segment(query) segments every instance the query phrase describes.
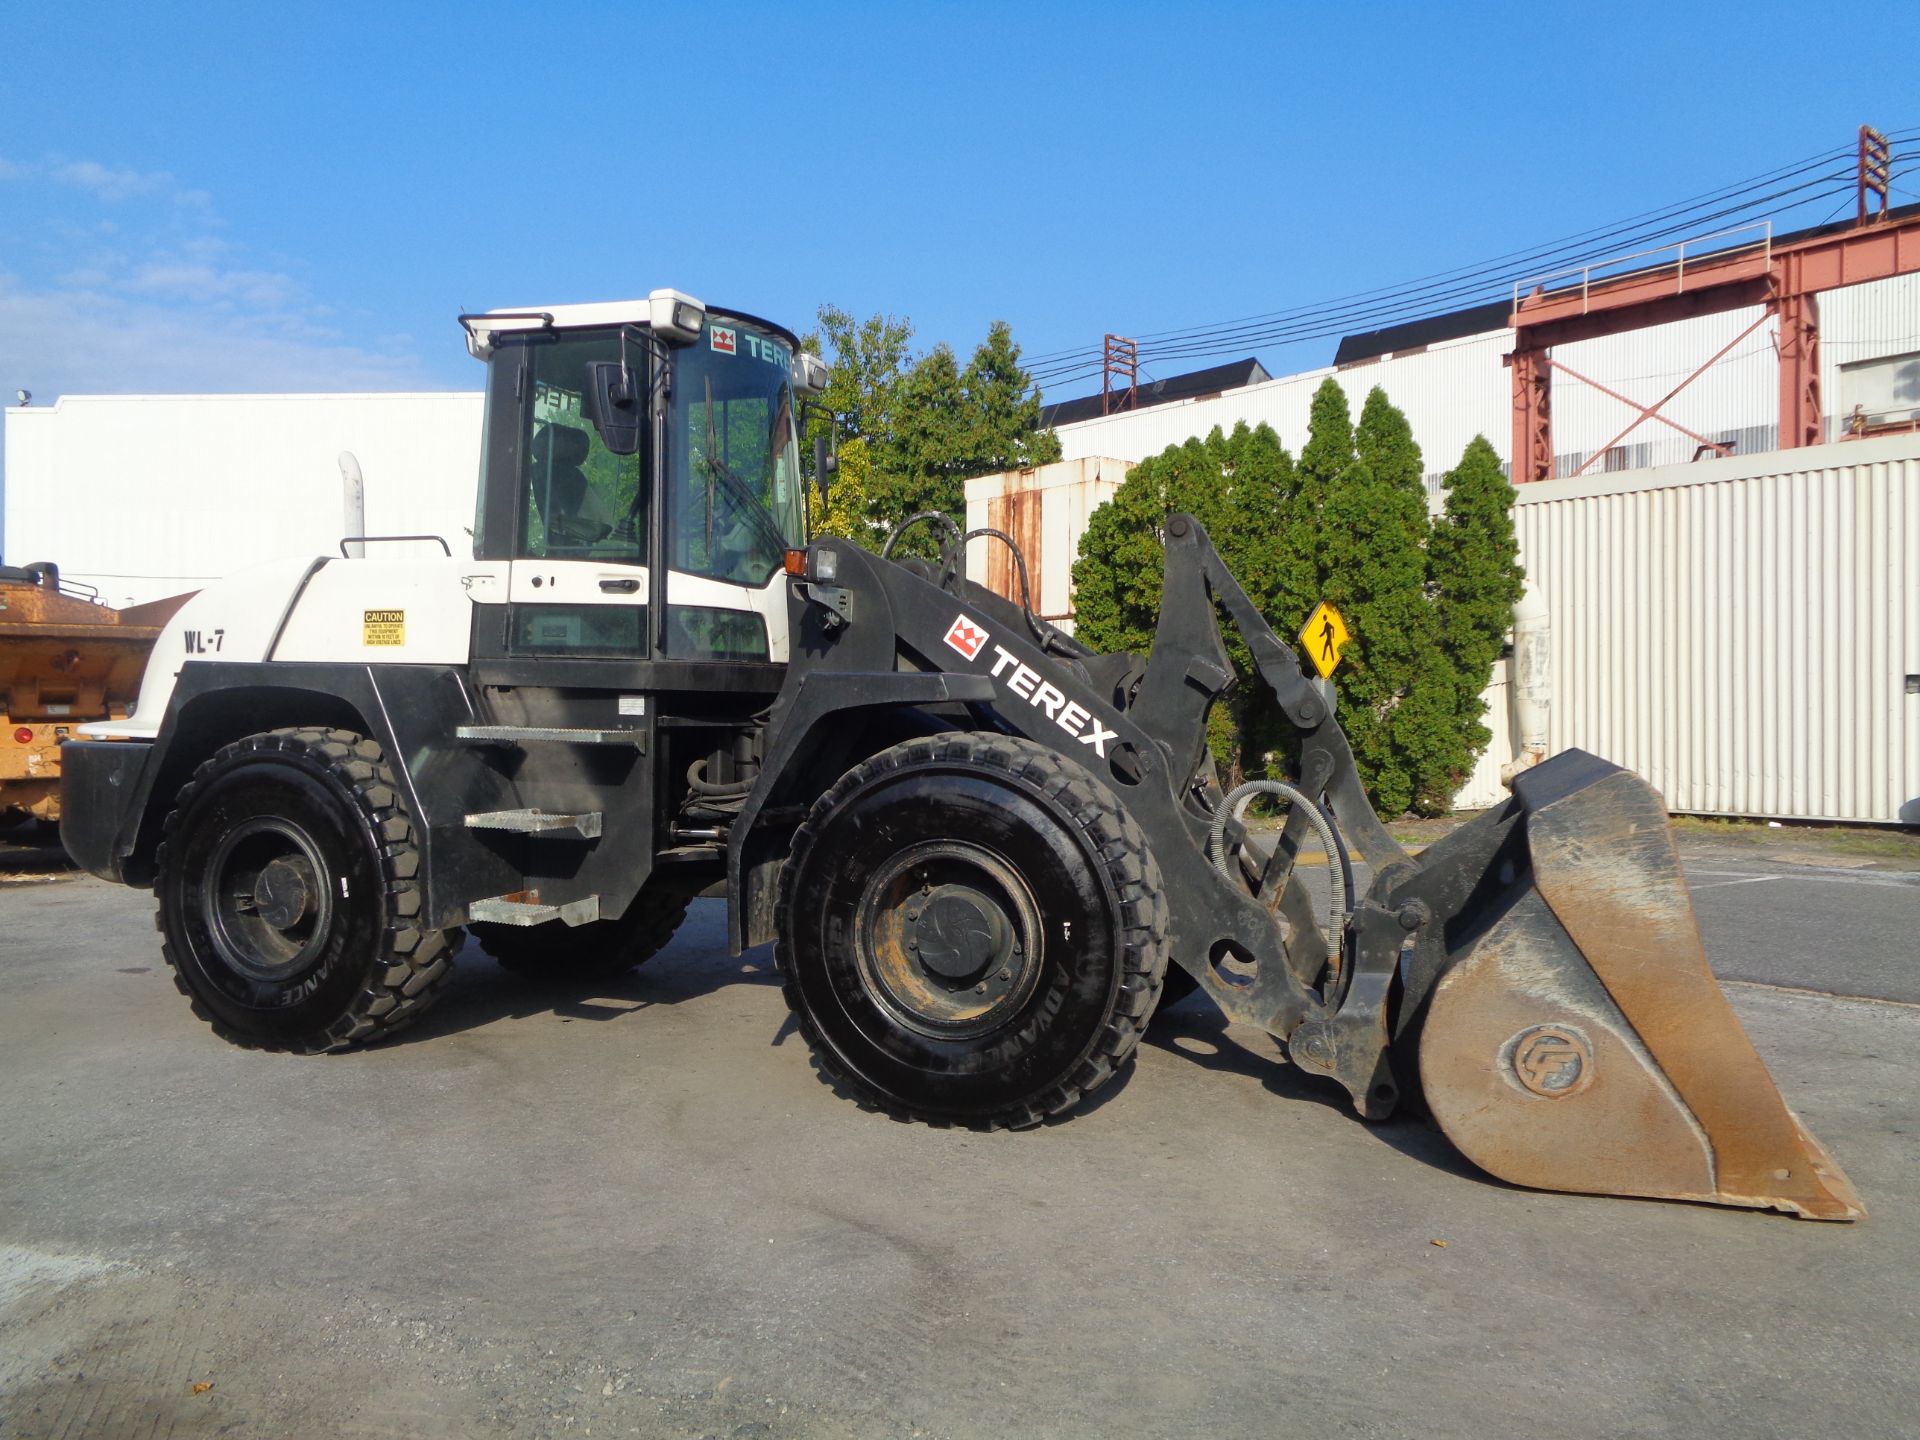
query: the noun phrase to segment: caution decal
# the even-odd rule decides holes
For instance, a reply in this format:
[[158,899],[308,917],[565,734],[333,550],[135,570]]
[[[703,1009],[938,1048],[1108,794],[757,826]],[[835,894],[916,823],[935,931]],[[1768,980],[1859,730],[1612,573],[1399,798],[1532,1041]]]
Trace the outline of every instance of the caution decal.
[[405,611],[401,609],[368,609],[363,612],[363,644],[368,647],[381,646],[401,646],[405,644]]

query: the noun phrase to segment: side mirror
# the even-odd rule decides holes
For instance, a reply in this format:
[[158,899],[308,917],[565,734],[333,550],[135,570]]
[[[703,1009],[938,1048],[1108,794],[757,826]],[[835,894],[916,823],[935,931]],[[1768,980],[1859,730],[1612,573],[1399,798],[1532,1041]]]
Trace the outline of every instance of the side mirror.
[[813,443],[814,465],[814,478],[823,503],[827,500],[829,488],[828,476],[837,470],[837,458],[828,452],[828,443],[825,435],[815,435]]
[[636,454],[640,447],[643,413],[636,386],[626,365],[615,360],[588,363],[583,407],[587,417],[595,427],[608,451],[621,456]]

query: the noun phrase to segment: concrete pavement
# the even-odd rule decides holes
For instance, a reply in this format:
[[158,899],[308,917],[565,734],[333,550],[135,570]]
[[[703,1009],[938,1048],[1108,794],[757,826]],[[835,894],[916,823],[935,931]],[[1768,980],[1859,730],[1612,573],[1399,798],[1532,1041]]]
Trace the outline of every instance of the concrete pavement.
[[[1420,1122],[1362,1126],[1321,1086],[1278,1064],[1265,1038],[1226,1031],[1198,999],[1162,1018],[1132,1073],[1071,1121],[1012,1136],[907,1126],[861,1111],[819,1081],[787,1019],[766,955],[724,956],[717,905],[705,903],[670,951],[630,979],[555,1002],[467,949],[452,991],[416,1032],[367,1053],[307,1060],[235,1050],[194,1022],[163,969],[146,895],[74,878],[0,893],[0,1436],[266,1434],[768,1436],[1465,1435],[1910,1435],[1920,1424],[1911,1360],[1920,1348],[1912,1275],[1920,1272],[1920,1008],[1733,986],[1732,1000],[1795,1108],[1847,1167],[1873,1214],[1852,1228],[1716,1208],[1530,1193],[1487,1180]],[[1714,910],[1713,895],[1812,893],[1913,921],[1920,892],[1786,880],[1703,892],[1702,917],[1716,960],[1775,975],[1800,941]],[[1846,913],[1814,934],[1849,945]]]

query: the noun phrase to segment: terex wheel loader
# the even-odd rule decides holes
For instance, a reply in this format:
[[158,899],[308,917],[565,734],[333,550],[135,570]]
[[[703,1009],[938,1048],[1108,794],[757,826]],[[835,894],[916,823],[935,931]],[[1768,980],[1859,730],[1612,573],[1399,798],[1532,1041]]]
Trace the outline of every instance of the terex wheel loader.
[[[659,290],[643,301],[462,316],[472,354],[487,364],[482,470],[472,556],[414,558],[366,539],[376,557],[271,562],[204,590],[169,623],[132,715],[66,748],[64,841],[93,874],[155,889],[166,956],[196,1012],[237,1044],[315,1053],[375,1040],[418,1018],[445,981],[460,926],[513,969],[575,979],[624,970],[667,944],[693,896],[725,895],[733,952],[773,941],[787,999],[822,1066],[847,1092],[900,1116],[1015,1127],[1068,1111],[1124,1067],[1172,977],[1282,1042],[1292,1064],[1340,1085],[1370,1120],[1419,1100],[1468,1158],[1526,1187],[1703,1200],[1843,1220],[1863,1213],[1847,1179],[1788,1109],[1709,972],[1661,801],[1641,779],[1589,755],[1568,751],[1520,775],[1511,800],[1410,858],[1371,812],[1336,717],[1188,516],[1167,518],[1164,602],[1151,658],[1096,653],[964,577],[963,537],[945,516],[922,516],[940,559],[890,558],[837,538],[807,543],[795,408],[827,375],[782,327]],[[1242,826],[1247,792],[1221,793],[1204,744],[1206,714],[1232,679],[1218,617],[1235,626],[1301,739],[1297,774],[1262,786],[1289,807],[1272,844]],[[1329,852],[1330,914],[1321,914],[1296,857],[1313,834]]]

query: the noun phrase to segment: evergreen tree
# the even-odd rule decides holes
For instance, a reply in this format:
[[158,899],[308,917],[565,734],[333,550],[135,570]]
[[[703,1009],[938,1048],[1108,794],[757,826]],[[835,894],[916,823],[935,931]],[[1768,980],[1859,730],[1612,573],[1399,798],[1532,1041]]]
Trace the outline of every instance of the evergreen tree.
[[972,419],[964,455],[958,457],[967,473],[963,478],[1031,467],[1060,458],[1060,443],[1056,434],[1039,429],[1041,399],[1028,373],[1019,365],[1020,352],[1006,321],[994,321],[986,340],[976,349],[961,379]]
[[[964,481],[968,468],[968,453],[976,425],[968,405],[962,375],[951,348],[942,343],[913,365],[899,385],[893,441],[877,459],[869,488],[870,518],[883,529],[891,529],[913,514],[926,510],[964,516]],[[914,549],[927,553],[918,536]]]
[[1167,476],[1175,450],[1171,448],[1132,467],[1111,498],[1090,513],[1072,571],[1076,637],[1101,653],[1128,651],[1143,656],[1150,652],[1160,606],[1164,574],[1164,522],[1169,512]]
[[[1293,487],[1293,462],[1270,427],[1240,425],[1227,437],[1216,427],[1205,439],[1192,439],[1134,466],[1111,500],[1091,514],[1074,569],[1077,635],[1098,649],[1149,653],[1157,624],[1164,580],[1164,519],[1174,511],[1192,513],[1206,526],[1222,556],[1258,608],[1268,609],[1275,576],[1285,563],[1279,525]],[[1245,642],[1230,627],[1223,633],[1237,680],[1209,717],[1209,741],[1230,782],[1264,771],[1264,753],[1281,742],[1285,726],[1274,697],[1256,675]]]
[[1512,622],[1512,613],[1524,590],[1524,573],[1517,560],[1517,541],[1512,512],[1516,492],[1503,473],[1495,449],[1483,436],[1476,436],[1467,446],[1457,466],[1445,477],[1446,499],[1443,517],[1435,524],[1430,545],[1430,573],[1437,606],[1441,642],[1458,676],[1455,720],[1473,756],[1481,753],[1492,737],[1482,721],[1485,710],[1483,692]]
[[1317,389],[1310,404],[1308,436],[1296,466],[1296,486],[1286,509],[1285,546],[1289,559],[1282,572],[1279,592],[1274,596],[1280,612],[1276,629],[1290,642],[1323,596],[1327,570],[1321,524],[1328,491],[1355,459],[1353,430],[1347,398],[1339,384],[1329,375]]
[[[1314,396],[1308,442],[1296,465],[1270,428],[1240,426],[1172,447],[1134,467],[1109,502],[1090,515],[1073,572],[1079,637],[1099,650],[1149,651],[1162,601],[1164,520],[1170,511],[1192,512],[1206,525],[1226,564],[1282,638],[1292,641],[1315,603],[1326,598],[1340,607],[1354,636],[1335,675],[1340,722],[1350,737],[1362,779],[1381,812],[1443,812],[1485,740],[1478,700],[1519,592],[1507,488],[1490,447],[1480,440],[1449,479],[1448,516],[1437,529],[1429,520],[1421,455],[1405,418],[1378,388],[1369,394],[1356,430],[1343,390],[1330,377]],[[1245,644],[1230,630],[1226,637],[1237,680],[1209,718],[1209,741],[1230,782],[1265,771],[1269,753],[1287,770],[1295,738],[1268,689],[1255,678]]]
[[[1299,577],[1307,558],[1290,541],[1287,522],[1299,480],[1292,457],[1267,423],[1250,428],[1241,422],[1227,441],[1226,492],[1210,532],[1230,569],[1257,609],[1287,631],[1283,617],[1289,594],[1304,587]],[[1237,734],[1228,769],[1232,782],[1275,770],[1265,757],[1275,752],[1283,762],[1294,753],[1293,732],[1269,686],[1258,676],[1248,649],[1236,630],[1225,628],[1227,646],[1238,676],[1229,704]]]
[[1329,483],[1321,514],[1320,543],[1324,596],[1341,610],[1353,635],[1335,677],[1343,724],[1377,808],[1389,814],[1446,807],[1445,776],[1451,772],[1447,748],[1460,742],[1451,720],[1455,710],[1452,669],[1437,647],[1437,621],[1426,590],[1428,522],[1420,454],[1404,417],[1377,387],[1369,394],[1355,438],[1356,453]]

